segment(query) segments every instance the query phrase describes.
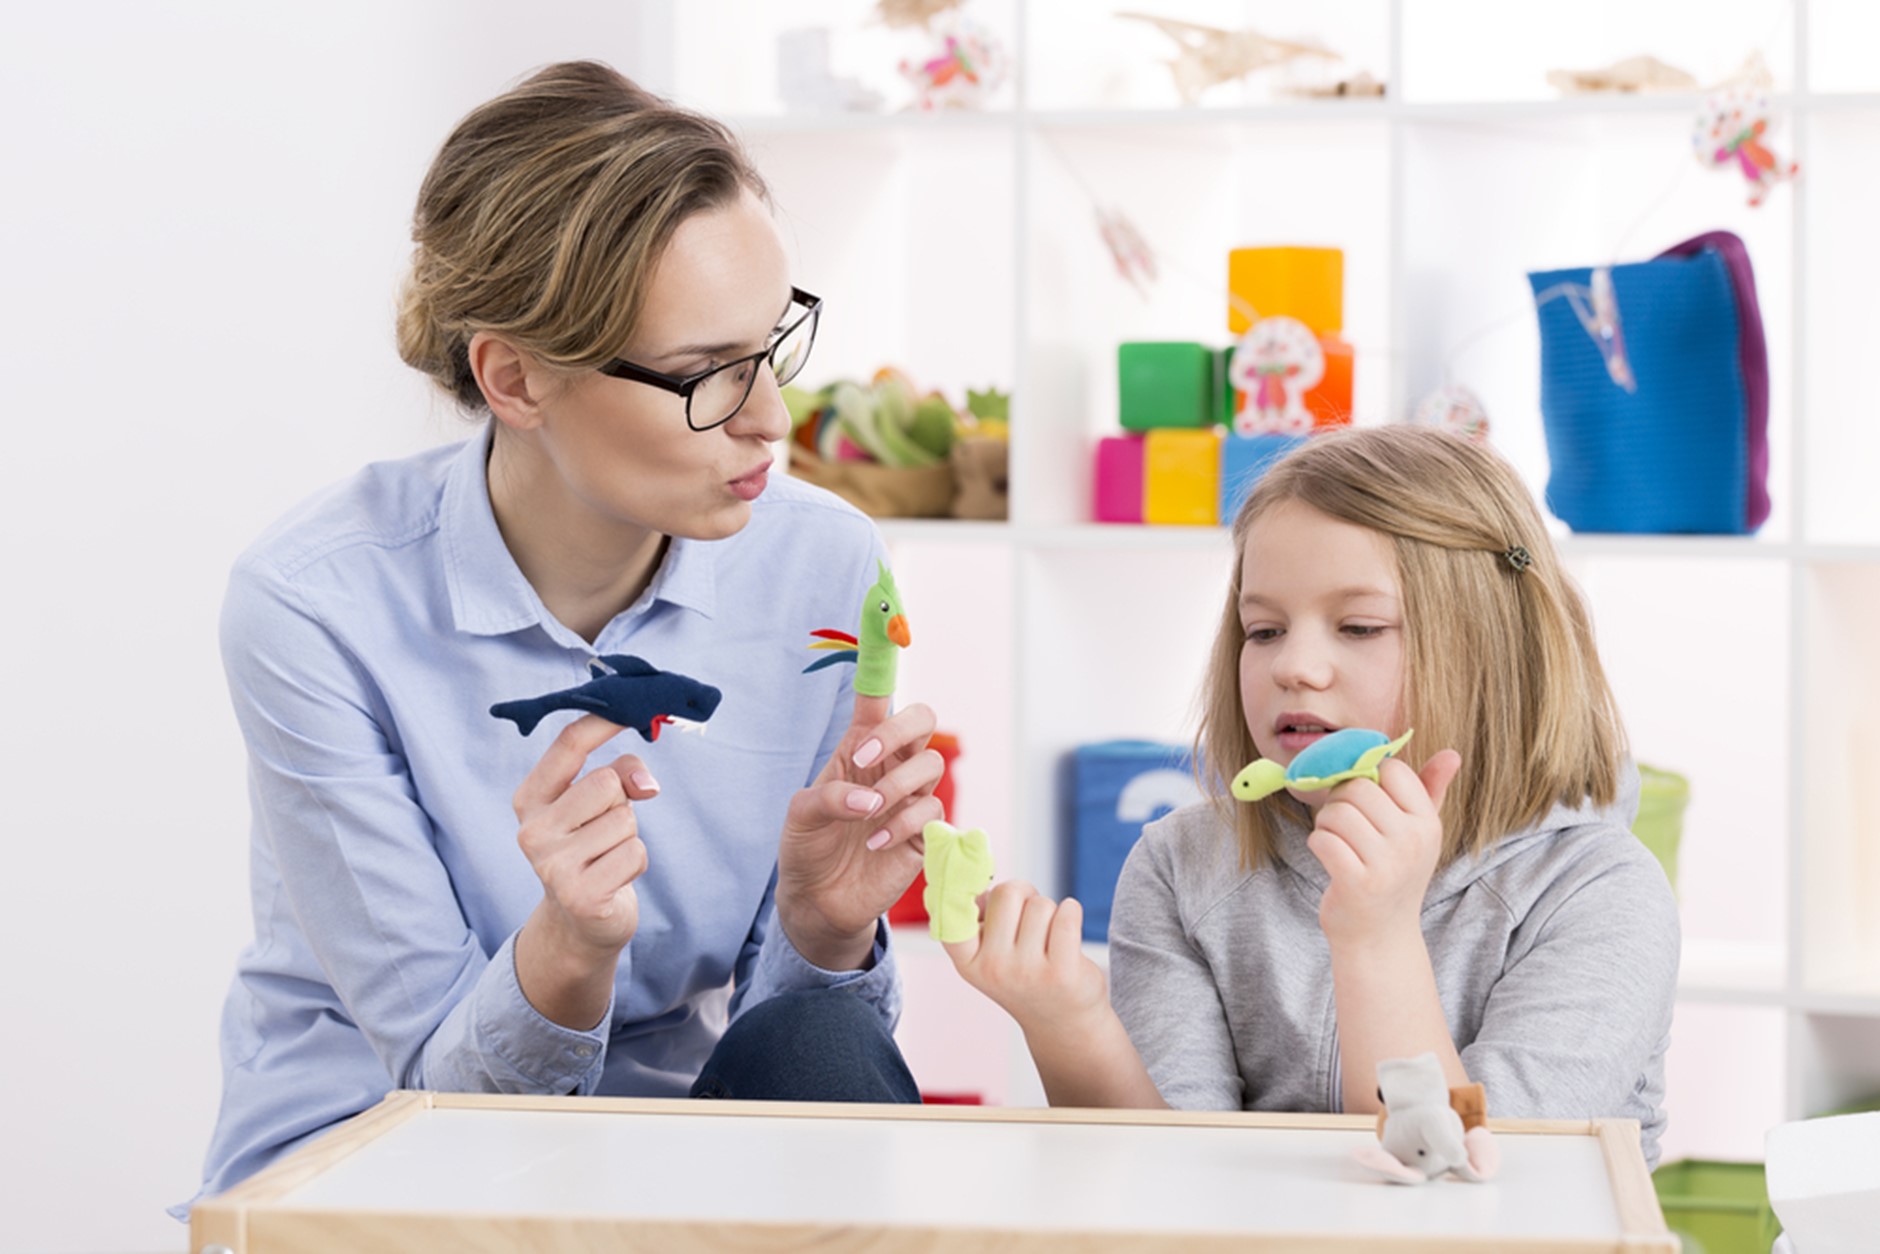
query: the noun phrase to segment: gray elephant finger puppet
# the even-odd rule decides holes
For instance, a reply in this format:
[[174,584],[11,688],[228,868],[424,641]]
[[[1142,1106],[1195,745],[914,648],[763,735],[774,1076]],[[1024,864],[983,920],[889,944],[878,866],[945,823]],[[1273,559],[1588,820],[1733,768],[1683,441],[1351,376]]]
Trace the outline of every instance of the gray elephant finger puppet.
[[1450,1172],[1470,1182],[1484,1182],[1495,1176],[1500,1164],[1499,1148],[1486,1124],[1485,1090],[1481,1084],[1449,1087],[1436,1054],[1428,1052],[1414,1057],[1382,1060],[1377,1065],[1379,1092],[1384,1105],[1378,1124],[1379,1144],[1362,1146],[1353,1152],[1358,1162],[1381,1173],[1390,1182],[1420,1185]]
[[878,577],[864,594],[859,629],[854,635],[840,629],[828,628],[813,631],[809,649],[823,653],[802,670],[805,675],[839,663],[854,663],[857,667],[853,687],[857,694],[875,697],[890,697],[895,691],[898,668],[898,650],[911,645],[911,631],[893,575],[884,562],[878,561]]
[[701,731],[718,706],[722,695],[718,688],[681,674],[658,670],[637,655],[604,655],[588,661],[590,680],[582,685],[532,698],[502,702],[489,708],[493,716],[515,722],[522,735],[529,735],[548,713],[566,709],[595,715],[637,732],[649,743],[657,741],[662,729],[670,725],[682,731]]

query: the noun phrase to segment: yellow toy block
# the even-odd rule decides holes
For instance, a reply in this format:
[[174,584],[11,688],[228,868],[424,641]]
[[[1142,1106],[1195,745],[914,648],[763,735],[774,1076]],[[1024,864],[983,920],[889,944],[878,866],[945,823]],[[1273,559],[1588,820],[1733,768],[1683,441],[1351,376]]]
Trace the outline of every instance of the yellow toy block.
[[1214,525],[1218,522],[1220,447],[1221,434],[1217,427],[1199,430],[1167,428],[1149,431],[1144,438],[1144,522],[1153,524]]
[[[1252,307],[1258,317],[1285,316],[1295,318],[1321,336],[1342,331],[1343,258],[1341,249],[1306,247],[1267,247],[1231,249],[1228,262],[1228,290]],[[1252,323],[1238,303],[1229,302],[1228,331],[1237,336],[1248,330]]]

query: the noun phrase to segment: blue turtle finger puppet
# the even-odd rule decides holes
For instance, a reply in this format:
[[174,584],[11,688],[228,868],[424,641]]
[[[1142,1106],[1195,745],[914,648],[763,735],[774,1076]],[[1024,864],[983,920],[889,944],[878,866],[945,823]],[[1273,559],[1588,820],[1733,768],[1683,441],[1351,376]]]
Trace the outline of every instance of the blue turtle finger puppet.
[[715,711],[722,697],[720,689],[680,674],[658,670],[639,657],[628,655],[603,655],[588,662],[591,679],[580,686],[532,698],[498,703],[489,709],[493,716],[514,721],[523,735],[529,735],[547,713],[560,710],[574,710],[593,714],[637,732],[648,742],[656,742],[663,727],[671,725],[683,731],[700,730]]
[[1255,802],[1285,788],[1307,791],[1324,790],[1354,778],[1378,779],[1378,767],[1385,758],[1395,756],[1413,736],[1412,730],[1393,741],[1379,731],[1351,727],[1325,735],[1302,750],[1286,768],[1271,759],[1257,759],[1238,772],[1230,784],[1232,795],[1240,801]]

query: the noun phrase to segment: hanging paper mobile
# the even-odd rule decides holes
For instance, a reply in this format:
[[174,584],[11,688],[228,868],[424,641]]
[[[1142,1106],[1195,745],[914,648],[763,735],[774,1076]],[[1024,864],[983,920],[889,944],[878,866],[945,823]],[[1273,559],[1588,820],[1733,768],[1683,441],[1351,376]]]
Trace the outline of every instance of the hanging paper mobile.
[[1415,408],[1410,419],[1413,425],[1433,427],[1459,435],[1478,444],[1487,444],[1489,423],[1485,407],[1479,397],[1467,388],[1456,384],[1445,384],[1426,396]]
[[1325,355],[1317,336],[1303,323],[1291,317],[1277,316],[1257,319],[1234,347],[1230,367],[1230,379],[1246,399],[1233,420],[1237,434],[1309,434],[1313,420],[1302,398],[1324,378]]
[[1005,79],[1008,57],[993,36],[979,24],[962,18],[940,33],[939,46],[923,57],[900,62],[900,73],[912,83],[916,93],[914,107],[924,111],[982,107]]
[[1119,211],[1099,207],[1096,211],[1100,232],[1119,274],[1131,283],[1146,300],[1158,276],[1154,253],[1132,222]]
[[1799,174],[1799,164],[1779,158],[1763,141],[1769,124],[1769,101],[1765,93],[1753,87],[1735,86],[1709,96],[1704,111],[1697,117],[1693,132],[1694,151],[1700,163],[1715,167],[1736,166],[1748,183],[1748,204],[1758,206],[1774,186]]

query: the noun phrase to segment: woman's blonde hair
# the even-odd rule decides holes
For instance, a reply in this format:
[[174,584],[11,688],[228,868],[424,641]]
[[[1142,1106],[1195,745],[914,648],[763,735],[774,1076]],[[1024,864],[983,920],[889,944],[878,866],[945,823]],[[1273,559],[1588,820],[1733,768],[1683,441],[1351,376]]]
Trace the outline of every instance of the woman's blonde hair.
[[469,365],[468,342],[479,331],[497,333],[551,366],[574,370],[596,367],[618,354],[635,327],[651,272],[681,221],[698,212],[731,203],[745,190],[765,197],[765,184],[734,137],[718,122],[670,104],[602,64],[584,61],[553,64],[469,113],[445,140],[421,186],[413,222],[415,251],[397,316],[397,346],[402,359],[428,376],[468,410],[486,405]]
[[1459,751],[1464,761],[1444,800],[1445,864],[1538,820],[1556,803],[1613,802],[1626,741],[1580,592],[1562,568],[1532,498],[1515,472],[1498,456],[1457,436],[1425,428],[1390,426],[1321,434],[1271,467],[1233,520],[1234,569],[1202,696],[1195,760],[1204,786],[1235,825],[1245,866],[1260,866],[1272,853],[1280,813],[1311,823],[1306,808],[1283,792],[1258,804],[1235,803],[1225,790],[1234,773],[1258,756],[1240,699],[1242,565],[1249,531],[1273,507],[1291,500],[1391,538],[1402,599],[1405,666],[1403,710],[1416,735],[1404,757],[1417,767],[1445,746]]

